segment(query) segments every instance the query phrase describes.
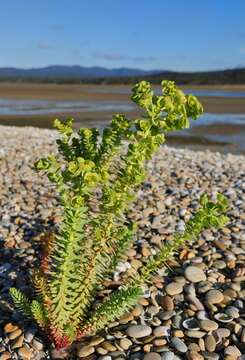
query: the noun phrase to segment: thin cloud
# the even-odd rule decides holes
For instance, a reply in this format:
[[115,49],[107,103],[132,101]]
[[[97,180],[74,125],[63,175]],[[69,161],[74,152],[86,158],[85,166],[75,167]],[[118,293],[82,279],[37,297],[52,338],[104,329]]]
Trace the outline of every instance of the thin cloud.
[[116,53],[107,53],[95,52],[92,56],[98,59],[113,61],[122,61],[127,60],[125,61],[140,62],[151,62],[156,61],[156,57],[150,56],[134,56],[124,55]]
[[38,48],[42,50],[53,50],[54,48],[52,45],[47,42],[43,41],[45,42],[41,42],[38,44]]

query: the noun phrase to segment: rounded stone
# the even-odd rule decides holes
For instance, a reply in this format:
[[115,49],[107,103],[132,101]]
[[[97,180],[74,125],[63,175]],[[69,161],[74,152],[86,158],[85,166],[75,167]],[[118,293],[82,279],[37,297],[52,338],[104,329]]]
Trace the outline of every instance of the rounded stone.
[[31,350],[24,346],[22,347],[18,350],[18,353],[21,359],[28,360],[30,360],[32,356],[32,354]]
[[184,274],[187,280],[191,281],[190,282],[196,283],[207,280],[206,279],[206,276],[203,270],[196,266],[189,266],[185,269]]
[[158,317],[162,320],[168,320],[172,318],[176,313],[173,309],[172,311],[161,311],[158,315]]
[[237,347],[237,346],[234,345],[234,346],[231,345],[229,346],[224,350],[224,354],[227,355],[231,355],[235,358],[233,359],[237,359],[240,355],[242,355],[240,351]]
[[167,294],[172,296],[182,293],[183,289],[183,285],[181,283],[173,282],[172,282],[167,285],[166,284],[165,290],[167,293]]
[[127,332],[127,335],[134,338],[140,338],[148,336],[152,333],[152,328],[146,325],[133,325],[129,327],[126,332]]
[[153,331],[153,335],[157,337],[161,337],[168,336],[170,332],[170,327],[164,326],[160,326],[156,327]]
[[16,339],[15,339],[11,345],[11,348],[14,349],[22,347],[24,339],[24,335],[23,334],[20,336]]
[[79,349],[77,355],[79,356],[77,357],[83,358],[88,356],[94,353],[95,349],[93,346],[89,346],[90,345],[86,346],[83,346]]
[[161,360],[161,356],[157,353],[155,352],[150,352],[146,354],[143,359],[146,360]]
[[209,320],[203,319],[205,320],[200,320],[199,325],[200,323],[200,328],[207,331],[213,331],[218,329],[218,325],[215,321]]
[[238,318],[240,317],[239,310],[238,308],[237,310],[237,308],[233,306],[230,306],[226,308],[225,311],[226,314],[233,318]]
[[187,359],[190,360],[204,360],[204,357],[202,355],[195,351],[188,351],[187,355]]
[[20,336],[22,334],[22,330],[20,329],[18,329],[14,331],[9,334],[8,336],[10,340],[13,340]]
[[196,330],[188,330],[190,331],[186,331],[185,333],[188,337],[195,338],[201,338],[206,335],[206,333],[202,331]]
[[231,332],[228,328],[219,328],[214,332],[216,333],[218,337],[222,338],[226,338],[230,336]]
[[32,345],[36,350],[41,351],[43,348],[43,343],[40,341],[34,338],[32,344]]
[[120,340],[120,347],[125,350],[128,350],[129,348],[132,344],[131,340],[127,338],[124,338]]
[[213,335],[207,335],[205,339],[205,349],[212,353],[213,352],[215,351],[216,347],[216,341]]
[[0,354],[0,360],[8,360],[12,358],[10,353],[7,351],[6,351]]
[[223,293],[221,291],[214,289],[210,290],[206,293],[206,300],[208,304],[218,304],[222,302],[224,298]]
[[164,360],[174,360],[175,355],[174,354],[173,352],[167,351],[166,352],[164,351],[161,355],[161,359]]
[[173,337],[171,340],[171,346],[175,348],[178,352],[182,353],[186,353],[188,349],[184,342],[178,338],[177,337]]
[[173,300],[170,296],[166,295],[167,296],[163,296],[162,301],[162,305],[164,310],[169,311],[175,310],[174,309],[174,304]]

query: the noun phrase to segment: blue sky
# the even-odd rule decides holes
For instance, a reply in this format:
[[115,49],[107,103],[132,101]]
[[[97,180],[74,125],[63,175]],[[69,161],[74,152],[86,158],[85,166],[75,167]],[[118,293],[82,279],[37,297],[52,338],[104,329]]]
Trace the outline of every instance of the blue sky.
[[98,65],[111,68],[120,67],[128,67],[148,69],[193,70],[204,70],[245,66],[245,0],[67,0],[5,0],[1,2],[0,23],[0,66],[31,67],[38,67],[52,64],[93,66]]

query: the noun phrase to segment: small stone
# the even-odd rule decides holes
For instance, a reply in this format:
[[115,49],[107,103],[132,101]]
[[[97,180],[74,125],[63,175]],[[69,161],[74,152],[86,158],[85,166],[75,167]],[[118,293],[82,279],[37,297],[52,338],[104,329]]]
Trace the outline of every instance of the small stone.
[[153,331],[153,335],[157,337],[160,337],[169,336],[170,331],[170,327],[164,326],[160,326],[156,327]]
[[24,337],[26,342],[29,343],[31,343],[32,339],[33,340],[35,333],[32,331],[28,331],[25,333],[25,337]]
[[120,316],[120,323],[122,324],[126,324],[131,321],[133,320],[133,316],[132,313],[128,313],[124,314],[121,318]]
[[18,326],[15,325],[11,323],[7,323],[4,327],[4,331],[7,333],[9,333],[13,332],[18,329]]
[[208,304],[218,304],[222,302],[224,298],[224,297],[221,291],[213,289],[211,290],[209,290],[206,294],[206,300]]
[[186,353],[188,349],[184,342],[178,338],[177,337],[173,337],[171,340],[171,346],[175,348],[175,349],[181,353]]
[[134,317],[136,317],[140,316],[143,310],[142,306],[138,304],[138,305],[135,306],[131,312]]
[[202,355],[195,351],[188,351],[187,355],[187,359],[190,360],[204,360],[204,357]]
[[161,356],[157,353],[155,352],[150,352],[146,354],[143,359],[146,360],[161,360]]
[[208,350],[210,352],[214,352],[216,347],[216,343],[215,339],[213,335],[207,335],[205,339],[205,346],[206,350]]
[[166,352],[164,351],[161,355],[161,359],[164,360],[174,360],[175,355],[174,354],[173,352],[167,351]]
[[191,282],[196,283],[207,280],[206,279],[206,276],[203,270],[196,266],[189,266],[185,269],[185,273],[184,271],[185,277]]
[[207,331],[213,331],[217,329],[218,329],[218,325],[215,321],[209,320],[200,320],[200,328]]
[[36,339],[34,339],[32,343],[32,345],[36,350],[41,351],[43,348],[43,343],[41,342]]
[[95,336],[90,340],[88,345],[93,346],[94,346],[98,345],[104,341],[104,338],[100,336]]
[[21,359],[26,360],[30,360],[32,356],[32,354],[31,350],[24,346],[25,347],[20,348],[18,351],[18,353]]
[[6,360],[11,359],[11,354],[9,352],[5,351],[4,353],[0,354],[0,360]]
[[22,330],[20,329],[18,329],[14,331],[9,334],[8,336],[10,340],[13,340],[20,336],[22,334]]
[[186,331],[185,333],[188,337],[195,338],[201,338],[206,335],[206,333],[202,331],[194,330],[188,330],[190,331]]
[[235,345],[233,346],[229,345],[231,346],[228,346],[226,349],[225,347],[224,354],[227,355],[233,356],[233,359],[235,360],[241,355],[242,355],[240,351]]
[[14,349],[22,347],[24,339],[24,335],[19,336],[11,345],[11,348]]
[[202,352],[202,356],[203,355],[205,360],[218,360],[220,359],[219,354],[215,353],[211,353],[207,351],[203,351],[205,352]]
[[128,350],[129,348],[132,344],[131,340],[127,338],[124,338],[120,340],[120,347],[125,350]]
[[94,353],[95,349],[93,346],[91,346],[87,345],[89,346],[83,346],[79,349],[77,353],[78,357],[83,358],[88,356]]
[[108,341],[104,341],[101,345],[103,348],[110,352],[113,352],[117,350],[117,349],[113,344]]
[[183,285],[181,283],[173,282],[166,285],[165,290],[167,293],[167,294],[172,296],[182,293],[183,289]]
[[140,338],[148,336],[152,333],[152,328],[146,325],[133,325],[129,327],[126,332],[127,332],[127,335],[134,338]]
[[106,355],[108,352],[109,351],[104,348],[100,346],[99,347],[98,346],[96,350],[98,354],[102,355]]
[[176,313],[175,311],[161,311],[158,315],[158,317],[162,320],[168,320],[172,318]]
[[174,304],[173,300],[170,296],[166,295],[167,296],[163,296],[162,301],[162,305],[164,310],[169,311],[175,310],[174,309]]
[[63,359],[68,359],[69,355],[69,350],[65,349],[52,349],[51,352],[51,359],[56,359],[54,360]]
[[226,314],[233,318],[239,318],[240,316],[239,311],[236,307],[232,306],[230,306],[226,308],[225,311]]
[[214,332],[216,333],[218,337],[222,338],[226,338],[230,336],[231,332],[229,329],[225,328],[219,328]]

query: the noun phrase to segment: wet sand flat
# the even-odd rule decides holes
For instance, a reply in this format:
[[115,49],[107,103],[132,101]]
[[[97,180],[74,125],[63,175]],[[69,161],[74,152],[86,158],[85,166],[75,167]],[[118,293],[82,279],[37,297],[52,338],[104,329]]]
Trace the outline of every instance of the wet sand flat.
[[[129,102],[131,85],[95,85],[91,84],[87,85],[81,84],[67,85],[45,84],[10,83],[0,83],[0,99],[27,99],[50,100],[72,100],[95,101],[105,102],[110,101],[122,101]],[[245,85],[231,85],[229,86],[225,85],[223,86],[182,86],[183,90],[187,89],[200,90],[217,90],[225,92],[233,92],[238,94],[238,97],[228,97],[202,96],[201,101],[203,104],[206,112],[223,113],[245,113],[245,98],[239,96],[239,92],[245,92]]]

